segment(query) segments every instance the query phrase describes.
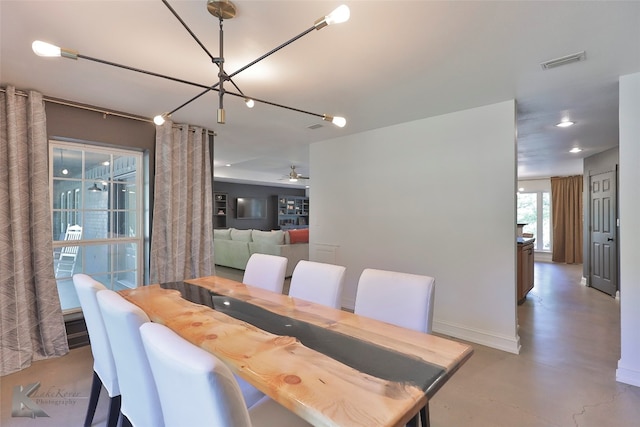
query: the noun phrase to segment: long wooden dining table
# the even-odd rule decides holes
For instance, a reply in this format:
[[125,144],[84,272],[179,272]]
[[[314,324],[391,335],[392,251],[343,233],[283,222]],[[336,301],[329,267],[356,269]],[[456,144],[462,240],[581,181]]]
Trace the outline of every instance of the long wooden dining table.
[[402,426],[412,419],[436,392],[473,353],[471,346],[448,339],[403,328],[351,313],[245,285],[239,282],[216,276],[145,286],[120,292],[125,298],[145,311],[151,320],[165,325],[192,343],[212,353],[225,362],[232,371],[281,404],[316,426]]

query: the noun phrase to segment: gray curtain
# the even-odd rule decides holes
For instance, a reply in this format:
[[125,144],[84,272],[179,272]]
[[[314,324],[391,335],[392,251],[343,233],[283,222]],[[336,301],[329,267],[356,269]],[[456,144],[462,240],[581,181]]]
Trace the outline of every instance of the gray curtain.
[[212,186],[211,162],[208,132],[203,129],[184,125],[176,126],[168,120],[161,126],[156,126],[156,160],[153,221],[151,240],[150,283],[160,283],[212,275],[214,270],[213,261]]
[[44,102],[41,94],[31,91],[24,97],[11,86],[0,92],[0,304],[0,375],[5,375],[30,366],[32,361],[65,355],[68,351],[65,327],[54,274],[48,175],[48,146]]

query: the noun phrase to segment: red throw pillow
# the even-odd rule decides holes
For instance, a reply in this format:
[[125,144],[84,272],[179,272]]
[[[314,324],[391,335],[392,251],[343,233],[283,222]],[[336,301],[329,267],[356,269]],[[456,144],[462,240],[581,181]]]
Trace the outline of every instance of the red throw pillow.
[[308,243],[309,241],[309,229],[294,229],[287,231],[289,232],[290,242],[291,244],[300,243]]

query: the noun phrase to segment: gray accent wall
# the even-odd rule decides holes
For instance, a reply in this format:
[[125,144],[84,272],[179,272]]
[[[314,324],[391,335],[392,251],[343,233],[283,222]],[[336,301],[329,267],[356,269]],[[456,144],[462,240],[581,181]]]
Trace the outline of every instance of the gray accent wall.
[[[227,193],[228,200],[227,223],[227,228],[248,229],[254,229],[267,231],[277,229],[277,195],[305,196],[305,190],[291,187],[282,187],[246,184],[220,181],[214,180],[214,192],[218,192]],[[236,199],[239,197],[263,198],[267,200],[267,218],[263,219],[236,219]]]

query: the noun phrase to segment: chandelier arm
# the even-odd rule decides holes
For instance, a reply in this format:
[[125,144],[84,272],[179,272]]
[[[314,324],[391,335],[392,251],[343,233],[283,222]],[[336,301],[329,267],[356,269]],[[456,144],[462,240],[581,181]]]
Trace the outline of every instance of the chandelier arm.
[[165,5],[176,18],[179,21],[192,37],[204,51],[210,58],[215,63],[215,59],[213,56],[206,48],[203,44],[192,31],[188,26],[181,18],[168,2],[167,0],[161,0]]
[[198,94],[179,106],[167,113],[171,115],[182,108],[199,98],[207,93],[212,90],[214,91],[218,91],[220,90],[215,87],[219,84],[217,83],[203,91]]
[[[323,118],[326,116],[323,114],[319,114],[288,106],[252,97],[248,97],[256,102],[257,102],[285,109],[318,117]],[[246,98],[247,96],[232,92],[226,90],[225,94],[231,95],[237,97]]]
[[240,95],[244,96],[244,94],[243,92],[236,84],[231,78],[228,78],[228,80],[236,89],[240,94]]
[[173,77],[137,68],[104,60],[88,56],[81,54],[77,54],[78,58],[84,59],[108,65],[128,70],[169,80],[202,88],[209,90],[211,86],[204,85],[197,83]]
[[297,35],[286,42],[275,48],[253,61],[227,76],[230,78],[234,77],[234,76],[252,66],[288,45],[304,36],[312,31],[316,29],[314,25],[308,29]]

